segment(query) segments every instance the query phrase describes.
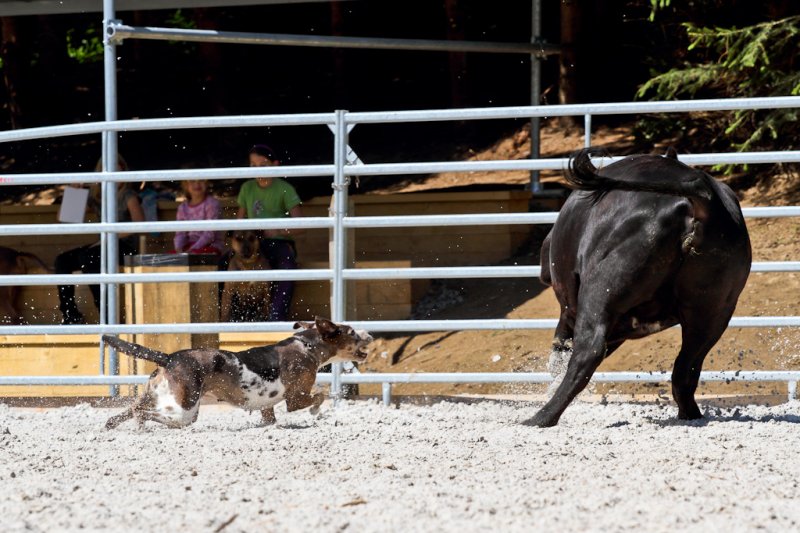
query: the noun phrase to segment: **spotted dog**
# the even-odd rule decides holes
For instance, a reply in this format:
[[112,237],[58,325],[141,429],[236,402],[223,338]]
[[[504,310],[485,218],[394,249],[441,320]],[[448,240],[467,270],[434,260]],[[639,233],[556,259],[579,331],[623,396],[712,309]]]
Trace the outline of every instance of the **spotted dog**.
[[128,419],[135,418],[141,428],[147,419],[175,428],[188,426],[197,419],[201,397],[206,395],[250,411],[257,410],[261,412],[263,424],[272,424],[276,422],[274,406],[285,399],[289,413],[310,406],[315,414],[324,400],[324,393],[312,391],[318,368],[328,363],[366,360],[368,346],[373,340],[367,332],[336,324],[327,319],[317,318],[314,323],[297,323],[294,328],[303,328],[291,337],[272,345],[257,347],[239,352],[210,349],[189,349],[167,354],[106,335],[102,337],[107,344],[128,355],[156,363],[160,367],[151,374],[143,395],[132,407],[108,420],[105,428],[112,429]]

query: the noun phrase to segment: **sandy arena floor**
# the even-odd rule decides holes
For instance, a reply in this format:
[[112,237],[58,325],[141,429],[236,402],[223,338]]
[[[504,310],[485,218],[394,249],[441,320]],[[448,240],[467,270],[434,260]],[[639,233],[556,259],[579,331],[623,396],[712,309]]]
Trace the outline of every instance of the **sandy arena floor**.
[[708,408],[705,422],[677,422],[675,407],[641,404],[577,402],[567,410],[559,427],[545,431],[517,424],[534,413],[537,403],[489,401],[386,408],[372,401],[357,401],[315,417],[306,412],[287,414],[279,411],[277,427],[258,427],[258,415],[212,406],[204,407],[195,426],[175,431],[150,423],[140,432],[131,421],[113,432],[102,429],[106,418],[119,410],[84,406],[50,409],[0,408],[0,521],[3,531],[359,531],[667,531],[784,531],[800,529],[800,401],[771,407]]

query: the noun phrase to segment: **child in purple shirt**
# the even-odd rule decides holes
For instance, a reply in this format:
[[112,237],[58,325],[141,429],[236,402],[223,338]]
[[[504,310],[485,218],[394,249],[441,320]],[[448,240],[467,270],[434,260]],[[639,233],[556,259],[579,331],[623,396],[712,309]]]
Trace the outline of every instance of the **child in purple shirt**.
[[[187,180],[182,183],[182,187],[186,195],[186,201],[180,204],[177,211],[177,221],[220,219],[221,213],[221,207],[219,201],[209,194],[209,184],[207,180]],[[224,241],[220,232],[207,230],[205,231],[182,231],[176,232],[174,240],[175,251],[179,253],[212,254],[221,255],[225,249]]]

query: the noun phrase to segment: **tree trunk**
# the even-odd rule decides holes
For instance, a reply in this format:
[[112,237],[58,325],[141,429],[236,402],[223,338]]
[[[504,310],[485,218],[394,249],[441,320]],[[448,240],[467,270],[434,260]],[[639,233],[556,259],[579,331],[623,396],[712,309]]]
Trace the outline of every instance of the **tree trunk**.
[[[226,85],[221,79],[220,75],[223,63],[221,45],[217,43],[198,43],[198,52],[201,58],[201,62],[206,72],[204,80],[207,92],[211,101],[211,112],[215,115],[229,115],[226,103],[228,99]],[[210,30],[218,30],[214,9],[202,8],[194,9],[195,19],[199,29]]]
[[[349,99],[346,92],[344,50],[340,48],[334,47],[330,49],[333,62],[333,83],[334,87],[333,102],[333,107],[337,109],[344,109],[349,107]],[[332,36],[344,36],[344,20],[341,2],[334,1],[330,3],[330,27]]]
[[0,58],[2,58],[3,68],[3,80],[7,96],[7,105],[9,117],[9,122],[11,129],[17,129],[21,127],[22,121],[22,110],[19,103],[17,83],[19,79],[19,61],[17,51],[17,32],[15,19],[11,17],[0,17],[0,27],[2,30],[2,43],[0,46]]
[[[581,29],[581,11],[578,0],[561,0],[561,29],[560,42],[562,49],[559,59],[559,104],[570,104],[578,102],[578,81],[580,65],[579,58],[577,53]],[[562,127],[572,128],[577,126],[578,122],[577,117],[560,117],[559,122]]]
[[[451,106],[455,108],[465,107],[467,100],[465,92],[466,82],[465,78],[467,70],[466,63],[466,54],[463,52],[450,52],[448,55],[450,79],[451,99]],[[447,26],[447,40],[454,41],[465,41],[465,36],[462,13],[458,6],[458,0],[445,0],[445,10]]]

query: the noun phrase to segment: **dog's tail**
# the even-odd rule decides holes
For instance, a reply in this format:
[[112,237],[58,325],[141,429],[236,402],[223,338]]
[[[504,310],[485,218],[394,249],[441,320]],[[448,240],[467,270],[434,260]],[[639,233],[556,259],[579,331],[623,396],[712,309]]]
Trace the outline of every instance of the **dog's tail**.
[[151,361],[162,367],[166,366],[170,360],[169,356],[162,352],[150,349],[140,345],[124,341],[115,336],[103,335],[102,338],[105,343],[113,347],[119,351],[136,358]]
[[653,156],[633,156],[608,166],[605,170],[596,168],[591,160],[591,156],[608,156],[604,149],[586,148],[573,155],[566,178],[572,188],[594,192],[601,195],[612,190],[620,190],[650,192],[701,199],[708,201],[715,195],[714,186],[710,183],[713,179],[703,171],[689,167],[678,161],[673,153],[668,153],[667,157]]

